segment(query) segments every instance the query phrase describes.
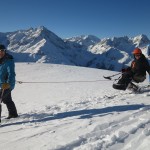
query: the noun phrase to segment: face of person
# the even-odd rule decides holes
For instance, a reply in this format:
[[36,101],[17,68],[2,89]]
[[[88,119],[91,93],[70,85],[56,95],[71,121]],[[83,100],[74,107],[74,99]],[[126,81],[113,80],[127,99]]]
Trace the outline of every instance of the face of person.
[[142,54],[136,54],[134,55],[136,59],[140,59],[141,55]]
[[0,50],[0,59],[4,57],[5,53],[5,51],[4,50]]

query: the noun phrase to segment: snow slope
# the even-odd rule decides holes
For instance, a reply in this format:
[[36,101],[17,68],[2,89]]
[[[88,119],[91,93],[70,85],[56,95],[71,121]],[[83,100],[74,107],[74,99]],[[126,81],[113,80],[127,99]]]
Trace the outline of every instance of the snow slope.
[[[49,64],[25,63],[16,63],[16,74],[17,72],[16,81],[33,82],[35,83],[23,83],[21,84],[17,83],[15,90],[11,93],[18,109],[19,118],[15,119],[6,120],[7,112],[5,105],[3,103],[2,122],[0,128],[0,149],[3,150],[149,150],[150,142],[150,100],[149,102],[150,90],[144,93],[138,94],[131,93],[131,91],[117,91],[112,88],[112,81],[104,80],[103,75],[111,75],[117,72],[80,67]],[[149,80],[147,80],[142,84],[147,84]]]

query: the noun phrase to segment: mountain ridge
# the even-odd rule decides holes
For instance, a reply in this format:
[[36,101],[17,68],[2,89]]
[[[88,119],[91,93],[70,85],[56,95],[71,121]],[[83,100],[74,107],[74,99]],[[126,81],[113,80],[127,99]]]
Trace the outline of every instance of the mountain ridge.
[[117,71],[126,66],[129,65],[132,60],[132,52],[135,47],[140,47],[147,58],[150,50],[150,41],[147,36],[143,34],[130,38],[126,36],[122,37],[117,37],[100,39],[93,35],[83,35],[76,37],[74,37],[63,39],[58,36],[43,26],[41,26],[37,28],[30,28],[26,30],[19,30],[12,32],[0,33],[0,43],[6,45],[7,49],[14,57],[16,62],[26,62],[47,63],[58,64],[73,65],[80,66],[97,68],[102,69],[113,70]]

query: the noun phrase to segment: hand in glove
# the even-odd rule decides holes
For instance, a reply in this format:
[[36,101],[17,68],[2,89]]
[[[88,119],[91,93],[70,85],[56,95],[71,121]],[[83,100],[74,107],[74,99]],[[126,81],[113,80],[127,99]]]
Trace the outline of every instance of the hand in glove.
[[129,67],[127,68],[123,68],[121,71],[122,73],[130,71],[132,69]]
[[5,90],[10,88],[10,84],[8,83],[3,83],[1,87],[1,88]]
[[126,72],[126,69],[123,68],[121,71],[122,73]]

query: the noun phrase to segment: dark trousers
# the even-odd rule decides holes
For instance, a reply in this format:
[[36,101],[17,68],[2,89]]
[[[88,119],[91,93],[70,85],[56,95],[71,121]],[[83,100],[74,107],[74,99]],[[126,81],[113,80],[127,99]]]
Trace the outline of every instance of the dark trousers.
[[133,73],[129,71],[130,72],[127,72],[123,73],[121,78],[119,79],[118,83],[120,84],[124,84],[126,87],[126,89],[128,85],[132,80],[137,83],[142,82],[146,79],[146,75],[142,75],[134,74]]
[[[2,97],[2,101],[5,105],[6,103],[7,110],[8,108],[9,116],[12,115],[17,115],[17,110],[14,102],[13,102],[11,94],[11,90],[10,89],[4,90],[3,95],[2,92],[2,88],[0,91],[0,96],[2,96],[1,99]],[[3,110],[0,110],[0,114],[1,112]]]
[[119,79],[118,83],[121,84],[125,84],[127,87],[128,85],[132,80],[133,74],[130,72],[126,72],[124,73],[123,73],[121,78]]

